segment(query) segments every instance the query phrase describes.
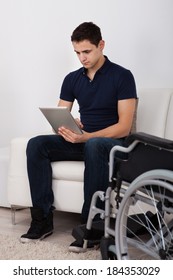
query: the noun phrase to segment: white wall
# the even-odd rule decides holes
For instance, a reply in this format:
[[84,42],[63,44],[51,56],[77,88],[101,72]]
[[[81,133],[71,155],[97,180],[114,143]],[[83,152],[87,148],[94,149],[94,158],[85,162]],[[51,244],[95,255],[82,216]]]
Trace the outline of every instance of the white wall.
[[93,21],[101,27],[103,37],[106,42],[105,54],[113,61],[132,70],[138,87],[173,87],[173,0],[89,0],[85,1],[75,0],[0,0],[0,134],[0,148],[8,146],[13,137],[23,136],[41,133],[50,128],[37,108],[43,105],[56,105],[59,95],[62,80],[68,72],[80,66],[71,46],[70,37],[73,29],[83,21]]

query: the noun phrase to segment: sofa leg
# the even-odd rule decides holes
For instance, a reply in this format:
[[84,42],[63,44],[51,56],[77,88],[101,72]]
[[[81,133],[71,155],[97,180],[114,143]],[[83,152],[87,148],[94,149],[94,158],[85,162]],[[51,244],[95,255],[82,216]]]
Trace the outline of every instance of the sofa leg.
[[11,215],[12,225],[16,225],[15,216],[16,218],[16,211],[20,211],[21,210],[29,208],[27,207],[29,206],[26,207],[14,205],[11,205]]
[[15,222],[15,215],[17,207],[13,205],[11,205],[11,215],[12,225],[13,225],[17,224]]

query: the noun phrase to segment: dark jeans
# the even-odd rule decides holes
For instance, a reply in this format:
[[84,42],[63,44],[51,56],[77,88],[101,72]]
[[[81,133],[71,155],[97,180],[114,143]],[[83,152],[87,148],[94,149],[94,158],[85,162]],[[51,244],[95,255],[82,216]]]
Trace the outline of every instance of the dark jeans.
[[106,191],[108,185],[109,169],[108,165],[109,159],[109,152],[114,145],[123,145],[123,139],[99,138],[92,138],[85,143],[73,144],[66,141],[61,137],[56,135],[41,135],[33,138],[29,140],[27,148],[27,168],[33,206],[37,208],[42,208],[46,216],[52,206],[54,198],[52,188],[52,173],[51,162],[56,161],[63,161],[67,160],[78,161],[85,161],[84,182],[84,202],[82,210],[82,219],[87,219],[92,195],[98,190]]

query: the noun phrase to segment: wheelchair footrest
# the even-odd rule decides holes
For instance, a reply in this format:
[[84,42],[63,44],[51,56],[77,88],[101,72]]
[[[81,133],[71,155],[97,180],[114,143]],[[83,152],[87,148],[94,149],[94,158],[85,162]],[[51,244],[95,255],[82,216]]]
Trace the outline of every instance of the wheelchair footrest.
[[89,230],[86,229],[86,224],[80,225],[76,227],[72,230],[72,235],[75,239],[79,241],[83,241],[83,239],[91,240],[96,242],[97,244],[104,235],[104,221],[102,220],[100,221],[94,221],[92,224],[92,228]]
[[[131,215],[128,217],[127,224],[127,236],[131,238],[132,238],[136,235],[142,235],[147,233],[147,224],[150,219],[151,228],[153,224],[153,227],[157,228],[158,224],[158,222],[156,214],[151,213],[153,212],[148,211],[147,213],[143,214],[139,214]],[[99,220],[101,221],[94,221],[92,222],[92,226],[90,230],[86,229],[86,224],[80,225],[73,228],[72,232],[72,236],[80,243],[82,243],[84,239],[88,240],[90,244],[99,244],[102,237],[105,235],[104,220]],[[115,227],[115,219],[111,219],[111,228],[114,229]]]
[[135,236],[136,235],[142,235],[147,233],[147,226],[149,221],[150,221],[150,225],[152,228],[152,225],[157,228],[158,224],[158,222],[156,214],[151,213],[153,212],[148,211],[147,213],[143,214],[139,213],[141,214],[130,215],[128,218],[127,223],[127,236],[130,237],[130,238]]

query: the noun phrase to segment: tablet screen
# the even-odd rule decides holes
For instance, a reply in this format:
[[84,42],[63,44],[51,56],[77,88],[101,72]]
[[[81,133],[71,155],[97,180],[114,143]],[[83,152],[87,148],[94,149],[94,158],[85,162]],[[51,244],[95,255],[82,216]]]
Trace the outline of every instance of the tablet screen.
[[57,132],[58,128],[62,126],[63,126],[75,132],[76,133],[81,134],[83,133],[81,129],[77,124],[71,113],[67,107],[53,107],[45,108],[41,107],[39,108],[50,124],[55,132]]

